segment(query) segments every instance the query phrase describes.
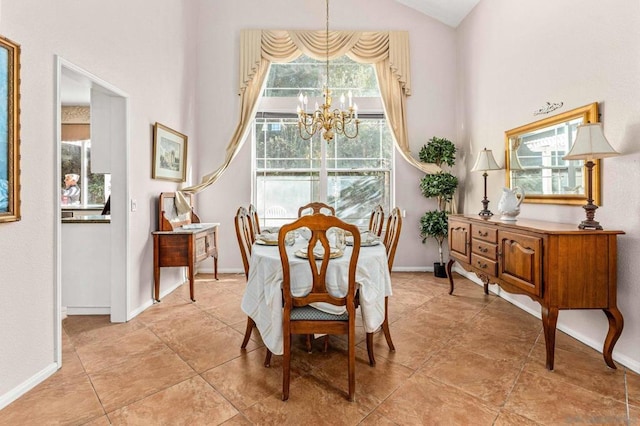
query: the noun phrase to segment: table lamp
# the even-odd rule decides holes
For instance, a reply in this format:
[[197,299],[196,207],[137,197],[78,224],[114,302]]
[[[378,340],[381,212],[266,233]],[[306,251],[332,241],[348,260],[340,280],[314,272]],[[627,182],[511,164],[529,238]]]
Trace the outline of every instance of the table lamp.
[[604,135],[601,123],[587,123],[578,126],[576,136],[570,151],[567,155],[562,158],[565,160],[585,160],[584,164],[587,170],[587,203],[583,207],[586,213],[586,219],[579,224],[578,229],[594,229],[599,230],[603,229],[599,222],[594,220],[595,210],[599,207],[593,203],[593,188],[592,171],[595,164],[593,160],[620,155],[611,146]]
[[488,208],[489,201],[487,198],[487,171],[494,170],[498,170],[502,169],[496,162],[494,158],[491,150],[484,148],[478,155],[476,162],[471,171],[483,171],[484,185],[484,197],[482,201],[483,209],[479,213],[480,216],[487,217],[493,216],[493,214]]

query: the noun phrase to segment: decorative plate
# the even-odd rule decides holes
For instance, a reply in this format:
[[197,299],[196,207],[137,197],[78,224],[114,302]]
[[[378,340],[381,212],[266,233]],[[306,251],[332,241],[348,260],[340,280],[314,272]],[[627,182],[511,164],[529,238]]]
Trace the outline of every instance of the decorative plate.
[[[343,251],[336,248],[330,248],[330,254],[329,258],[332,259],[340,257],[344,254]],[[306,249],[300,249],[293,254],[297,257],[307,259],[308,257]],[[323,259],[323,252],[318,249],[314,250],[314,255],[315,259],[319,260]]]

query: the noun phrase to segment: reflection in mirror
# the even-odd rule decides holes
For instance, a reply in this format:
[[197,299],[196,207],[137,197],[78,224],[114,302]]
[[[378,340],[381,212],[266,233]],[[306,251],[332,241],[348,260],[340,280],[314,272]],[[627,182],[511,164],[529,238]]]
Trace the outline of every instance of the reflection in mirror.
[[[582,107],[506,131],[506,185],[510,188],[521,187],[527,195],[525,202],[532,203],[546,203],[583,205],[587,199],[583,161],[571,161],[562,159],[570,150],[576,134],[577,126],[585,122],[598,122],[598,106],[596,102]],[[600,205],[600,164],[598,161],[594,170],[594,203]]]

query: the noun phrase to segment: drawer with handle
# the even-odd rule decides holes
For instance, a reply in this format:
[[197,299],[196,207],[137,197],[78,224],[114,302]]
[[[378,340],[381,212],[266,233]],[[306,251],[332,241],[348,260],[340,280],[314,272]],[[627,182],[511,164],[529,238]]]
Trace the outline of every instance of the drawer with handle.
[[497,244],[490,243],[482,241],[483,240],[473,239],[471,244],[472,248],[472,252],[493,260],[497,260]]
[[497,243],[497,228],[489,226],[486,226],[474,224],[472,226],[472,232],[471,234],[472,238],[479,239],[488,242],[493,243]]
[[491,260],[479,255],[472,253],[471,258],[471,266],[472,266],[491,276],[496,276],[497,272],[497,265],[498,265],[497,261]]

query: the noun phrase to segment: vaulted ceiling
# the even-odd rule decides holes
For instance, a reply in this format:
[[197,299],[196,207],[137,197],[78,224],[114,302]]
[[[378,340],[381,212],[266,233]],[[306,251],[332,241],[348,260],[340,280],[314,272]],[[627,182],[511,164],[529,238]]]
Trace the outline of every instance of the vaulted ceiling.
[[397,2],[421,12],[450,26],[454,28],[458,26],[461,22],[480,0],[396,0]]

